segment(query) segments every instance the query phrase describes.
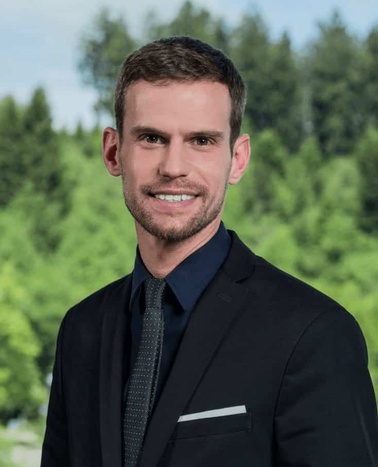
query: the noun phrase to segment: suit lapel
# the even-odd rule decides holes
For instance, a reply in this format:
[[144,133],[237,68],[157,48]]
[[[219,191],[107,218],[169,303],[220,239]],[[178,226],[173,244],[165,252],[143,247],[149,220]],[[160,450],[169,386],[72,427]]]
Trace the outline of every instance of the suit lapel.
[[156,467],[165,449],[179,417],[182,415],[187,404],[205,372],[222,340],[242,306],[247,289],[244,285],[238,283],[238,280],[251,274],[253,267],[254,257],[248,249],[233,235],[233,245],[224,266],[218,273],[201,298],[193,312],[172,369],[160,398],[153,413],[146,435],[141,459],[140,467]]
[[102,302],[104,316],[102,326],[100,357],[100,398],[99,402],[100,408],[100,429],[102,453],[103,467],[122,467],[122,427],[121,423],[122,417],[122,380],[124,360],[124,348],[127,316],[126,311],[131,280],[128,276],[117,289],[112,291],[110,297]]

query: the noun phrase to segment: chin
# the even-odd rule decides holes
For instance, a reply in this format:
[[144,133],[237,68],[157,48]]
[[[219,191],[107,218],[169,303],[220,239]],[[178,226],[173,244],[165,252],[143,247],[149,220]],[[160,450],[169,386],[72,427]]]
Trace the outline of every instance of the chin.
[[158,239],[171,243],[177,243],[189,239],[203,230],[210,224],[220,215],[223,203],[218,203],[213,209],[203,210],[189,216],[166,216],[162,218],[145,209],[135,203],[125,202],[131,214],[142,229]]
[[170,243],[177,243],[189,239],[205,229],[210,224],[215,220],[217,216],[211,216],[209,217],[197,217],[184,222],[167,222],[163,225],[162,223],[146,222],[145,221],[140,223],[144,230],[160,240],[163,240]]
[[195,235],[198,231],[193,229],[192,226],[179,226],[165,227],[154,225],[145,226],[141,225],[146,230],[152,235],[160,240],[163,240],[171,243],[183,241]]

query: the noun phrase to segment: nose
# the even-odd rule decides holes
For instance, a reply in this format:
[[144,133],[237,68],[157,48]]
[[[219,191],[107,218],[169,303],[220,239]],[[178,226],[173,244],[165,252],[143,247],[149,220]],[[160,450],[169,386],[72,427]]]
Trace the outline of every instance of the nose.
[[169,145],[168,144],[162,155],[162,158],[159,167],[159,174],[164,177],[175,178],[184,177],[188,175],[189,171],[189,165],[186,160],[185,153],[185,148],[178,142],[175,143],[171,141]]

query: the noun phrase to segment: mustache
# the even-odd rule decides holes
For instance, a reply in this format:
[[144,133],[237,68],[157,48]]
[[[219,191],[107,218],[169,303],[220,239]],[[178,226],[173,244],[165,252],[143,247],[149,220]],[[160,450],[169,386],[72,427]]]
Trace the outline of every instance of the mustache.
[[148,195],[152,193],[160,193],[165,191],[163,190],[172,190],[176,191],[183,190],[196,195],[203,196],[207,195],[208,191],[204,186],[197,183],[191,182],[187,180],[178,180],[172,181],[169,180],[165,181],[161,181],[149,184],[142,185],[140,189],[142,193]]

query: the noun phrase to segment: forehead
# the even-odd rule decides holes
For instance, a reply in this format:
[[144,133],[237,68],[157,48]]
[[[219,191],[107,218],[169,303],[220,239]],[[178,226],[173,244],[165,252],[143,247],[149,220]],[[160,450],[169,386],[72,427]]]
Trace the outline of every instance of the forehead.
[[226,85],[217,82],[203,81],[173,81],[153,83],[142,81],[137,81],[128,87],[125,97],[125,113],[124,126],[135,125],[150,125],[158,128],[165,125],[173,128],[183,125],[190,126],[191,131],[194,127],[207,127],[224,131],[228,128],[231,109],[231,99]]

